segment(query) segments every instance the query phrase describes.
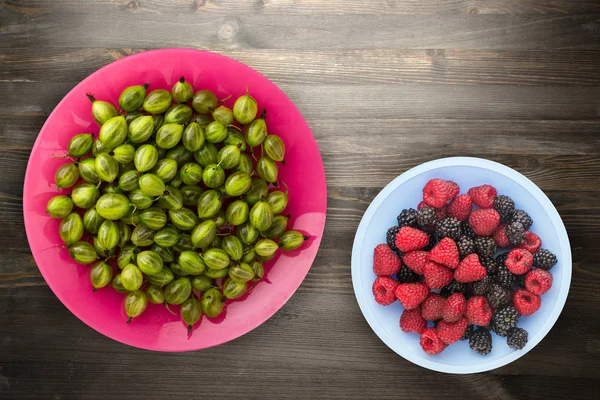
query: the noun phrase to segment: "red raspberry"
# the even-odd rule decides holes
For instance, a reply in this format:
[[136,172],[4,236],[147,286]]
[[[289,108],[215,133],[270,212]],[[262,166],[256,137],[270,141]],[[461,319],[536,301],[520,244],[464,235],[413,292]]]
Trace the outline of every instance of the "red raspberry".
[[400,259],[387,244],[378,244],[374,250],[373,263],[373,270],[377,276],[388,276],[396,274],[400,270],[401,264]]
[[424,207],[428,205],[425,201],[421,201],[417,206],[417,210],[421,210]]
[[441,240],[429,253],[429,260],[436,262],[454,269],[458,266],[459,260],[459,254],[457,246],[455,242],[450,238],[446,237]]
[[505,248],[510,246],[511,244],[507,236],[506,235],[506,231],[507,225],[505,224],[501,224],[494,232],[492,236],[495,242],[499,248]]
[[442,265],[436,263],[432,261],[428,261],[425,265],[424,270],[425,283],[429,288],[434,289],[440,289],[448,284],[452,281],[453,277],[452,270]]
[[429,258],[429,254],[427,251],[417,250],[406,253],[403,257],[403,260],[405,265],[416,273],[422,275],[424,271],[424,267]]
[[384,276],[382,277],[378,277],[374,282],[372,288],[373,294],[377,303],[381,305],[389,305],[395,302],[397,298],[395,294],[395,290],[399,284],[396,280],[388,276]]
[[450,202],[447,208],[447,215],[450,217],[455,217],[461,221],[465,221],[471,213],[472,209],[472,201],[471,197],[467,194],[462,194]]
[[475,282],[480,280],[487,275],[486,269],[481,265],[478,255],[473,253],[465,257],[460,263],[458,267],[454,272],[454,279],[462,283]]
[[424,232],[418,229],[410,227],[402,227],[398,232],[396,239],[396,246],[400,251],[405,252],[422,249],[424,247],[429,243],[429,236]]
[[406,309],[410,310],[418,307],[421,302],[428,296],[429,290],[425,284],[421,283],[408,283],[404,284],[400,284],[396,287],[395,292],[396,296],[404,307]]
[[439,338],[446,344],[451,344],[457,342],[463,335],[468,327],[468,323],[467,319],[463,317],[458,320],[458,321],[451,323],[442,320],[438,324],[436,330]]
[[486,299],[484,296],[472,296],[468,301],[466,306],[465,315],[468,320],[469,324],[480,326],[487,326],[491,320],[493,312]]
[[472,212],[468,220],[470,225],[472,229],[477,235],[482,236],[490,236],[495,231],[498,226],[500,222],[500,216],[496,210],[490,209],[479,209]]
[[449,186],[450,190],[449,188],[450,198],[448,199],[453,199],[457,197],[460,192],[460,188],[459,188],[458,184],[453,181],[446,181]]
[[437,332],[435,328],[431,327],[427,328],[422,332],[420,340],[420,344],[424,351],[429,355],[434,355],[438,354],[445,349],[446,345],[439,337]]
[[448,182],[441,179],[432,179],[428,181],[423,189],[423,200],[429,205],[435,208],[439,208],[446,204],[446,203],[450,198],[452,190]]
[[447,322],[455,322],[459,320],[465,312],[466,307],[467,303],[463,293],[457,292],[450,295],[447,299],[442,309],[442,319]]
[[529,271],[533,263],[533,255],[525,249],[513,249],[508,253],[505,263],[510,272],[517,275],[521,275]]
[[485,209],[489,209],[493,207],[494,199],[496,198],[497,192],[493,186],[486,184],[469,189],[468,193],[471,197],[474,203],[481,208]]
[[524,289],[519,289],[514,292],[513,297],[513,303],[518,312],[523,316],[528,316],[533,314],[540,308],[541,304],[541,297]]
[[447,205],[444,205],[443,207],[435,209],[436,213],[436,217],[438,221],[442,220],[442,219],[446,218],[447,214]]
[[421,312],[418,307],[411,310],[404,310],[401,316],[400,321],[400,326],[401,330],[407,333],[413,332],[421,334],[427,326],[427,321],[421,316]]
[[542,244],[541,239],[535,234],[530,231],[526,231],[525,240],[526,241],[522,244],[515,246],[517,248],[521,248],[526,250],[533,254],[539,250]]
[[553,280],[552,274],[547,271],[540,269],[534,269],[527,273],[524,281],[526,289],[532,293],[536,295],[541,295],[547,292],[551,288]]
[[446,301],[446,299],[437,293],[431,292],[427,297],[421,304],[421,314],[425,320],[435,321],[441,319],[441,312],[444,305]]

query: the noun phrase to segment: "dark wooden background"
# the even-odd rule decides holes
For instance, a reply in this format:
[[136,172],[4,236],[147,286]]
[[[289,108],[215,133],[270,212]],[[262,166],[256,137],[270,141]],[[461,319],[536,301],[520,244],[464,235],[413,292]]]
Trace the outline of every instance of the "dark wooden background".
[[[518,398],[563,399],[600,397],[600,64],[600,0],[109,0],[0,0],[0,399],[66,399],[263,398]],[[321,250],[308,276],[293,298],[269,321],[244,337],[211,350],[179,354],[159,354],[123,346],[91,330],[65,309],[43,281],[29,251],[22,220],[22,184],[29,151],[45,119],[62,97],[80,80],[107,63],[147,48],[188,47],[217,51],[241,61],[263,73],[283,89],[304,114],[320,146],[328,179],[328,220]],[[366,206],[384,185],[410,167],[435,158],[460,155],[479,156],[498,161],[523,172],[547,193],[565,221],[573,248],[573,280],[567,304],[553,331],[532,351],[511,365],[488,373],[465,376],[444,375],[419,368],[393,353],[376,337],[363,318],[352,293],[349,256],[355,231]]]

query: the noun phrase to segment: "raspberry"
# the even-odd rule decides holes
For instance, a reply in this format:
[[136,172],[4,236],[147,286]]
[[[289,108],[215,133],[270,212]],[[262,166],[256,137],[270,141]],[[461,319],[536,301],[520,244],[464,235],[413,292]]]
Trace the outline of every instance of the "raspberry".
[[513,274],[506,266],[505,264],[501,264],[498,268],[498,270],[494,278],[497,283],[508,289],[510,289],[514,286],[517,281],[517,275]]
[[494,281],[492,277],[488,275],[479,281],[473,283],[472,288],[473,295],[479,296],[483,296],[487,294],[493,281]]
[[487,326],[492,318],[493,313],[491,308],[484,296],[474,296],[468,300],[465,311],[465,315],[469,323],[474,325],[481,326]]
[[420,249],[426,246],[429,242],[429,237],[426,233],[414,228],[410,227],[401,227],[396,237],[396,245],[399,250],[403,252],[406,252]]
[[417,227],[417,211],[411,208],[409,209],[405,209],[399,214],[397,218],[399,228],[400,227],[408,226],[413,227]]
[[456,240],[461,237],[460,222],[458,219],[450,217],[452,218],[446,218],[438,222],[435,228],[435,233],[438,238],[441,239],[445,237],[448,237],[454,240]]
[[487,184],[469,189],[468,193],[471,197],[473,202],[478,206],[483,209],[490,209],[493,207],[494,203],[497,193],[496,189],[490,185]]
[[498,226],[500,222],[500,217],[498,212],[492,209],[479,209],[472,212],[468,220],[469,223],[474,233],[480,236],[491,236]]
[[514,327],[516,328],[511,328],[508,332],[507,338],[507,342],[508,346],[516,350],[520,350],[524,348],[527,343],[528,339],[528,332],[522,328]]
[[425,328],[421,335],[420,344],[424,351],[429,355],[434,355],[438,354],[445,349],[446,345],[439,337],[435,328]]
[[395,243],[395,239],[400,227],[396,226],[391,226],[386,233],[386,242],[387,244],[394,252],[399,253],[399,251]]
[[511,221],[507,226],[506,231],[506,235],[511,245],[518,245],[524,243],[526,234],[526,231],[521,223],[516,221]]
[[531,218],[525,211],[521,210],[515,210],[510,218],[511,223],[512,222],[520,222],[525,230],[528,230],[531,226],[533,224],[533,220]]
[[487,273],[484,267],[480,263],[478,254],[471,254],[466,257],[462,260],[457,268],[454,273],[454,278],[459,282],[465,283],[478,281],[479,280],[486,276]]
[[424,319],[431,321],[435,321],[441,319],[442,315],[441,316],[442,309],[446,301],[446,299],[436,293],[431,292],[427,297],[421,304],[421,314]]
[[419,225],[424,226],[429,226],[437,224],[437,218],[436,209],[428,205],[421,207],[417,212],[417,221]]
[[429,256],[429,260],[436,262],[443,265],[454,269],[458,266],[459,260],[459,253],[456,244],[452,239],[448,238],[444,238],[430,251]]
[[461,236],[457,242],[456,242],[459,253],[460,258],[463,258],[470,254],[475,252],[475,246],[474,241],[472,238],[465,236]]
[[495,242],[498,247],[503,248],[509,247],[511,243],[506,235],[507,224],[502,224],[493,232],[492,236]]
[[459,188],[458,184],[453,181],[446,181],[449,186],[450,190],[449,188],[450,198],[448,199],[453,199],[457,197],[460,192],[460,188]]
[[424,267],[429,258],[429,254],[427,251],[417,250],[406,253],[403,257],[404,264],[413,271],[420,275],[424,274]]
[[503,337],[507,335],[509,329],[516,327],[520,317],[518,310],[514,307],[509,305],[495,312],[492,318],[492,323],[491,321],[492,328],[496,334]]
[[401,316],[400,321],[400,326],[401,330],[407,333],[413,332],[421,334],[427,326],[426,320],[421,316],[421,312],[418,307],[411,310],[404,310]]
[[533,257],[531,253],[524,249],[512,249],[508,254],[505,264],[509,270],[513,273],[517,275],[521,275],[526,273],[530,269],[533,264]]
[[547,271],[551,269],[558,261],[556,256],[547,249],[539,249],[533,256],[533,264],[537,267]]
[[497,283],[492,283],[488,292],[486,296],[487,302],[488,300],[489,305],[495,309],[502,307],[510,303],[511,299],[511,291],[508,289]]
[[479,256],[484,257],[492,257],[496,253],[497,247],[495,242],[492,238],[488,237],[483,237],[479,236],[474,239],[476,252]]
[[447,205],[444,205],[443,207],[435,209],[436,211],[437,222],[447,217]]
[[447,216],[456,218],[460,221],[464,221],[467,220],[472,210],[472,201],[471,197],[467,194],[462,194],[451,201],[447,207]]
[[396,287],[395,292],[396,296],[404,307],[404,308],[409,310],[415,308],[428,296],[429,290],[425,284],[421,283],[407,283],[405,284],[400,284]]
[[540,308],[541,304],[541,300],[540,296],[536,295],[525,289],[519,289],[514,292],[513,297],[513,303],[515,307],[521,315],[526,316],[532,315],[534,313]]
[[401,264],[400,258],[393,251],[390,247],[385,244],[380,244],[375,247],[374,251],[373,260],[373,270],[377,276],[389,276],[395,274],[400,270]]
[[509,197],[504,195],[498,195],[494,200],[493,208],[500,214],[502,220],[504,221],[508,220],[511,216],[515,209],[515,204],[513,200]]
[[449,184],[445,181],[441,179],[432,179],[428,181],[423,189],[423,200],[429,205],[435,208],[439,208],[443,206],[450,198],[453,190]]
[[528,251],[533,254],[537,252],[540,248],[542,243],[540,238],[535,234],[530,231],[526,231],[525,234],[525,238],[524,243],[520,244],[516,246],[518,248],[522,248]]
[[469,345],[473,350],[482,355],[486,355],[490,353],[492,349],[492,337],[488,329],[484,328],[480,328],[470,334],[469,341]]
[[437,333],[442,342],[447,344],[451,344],[456,342],[460,340],[467,328],[468,324],[467,319],[463,317],[455,322],[450,323],[443,320],[439,322],[436,328]]
[[389,305],[393,303],[396,299],[395,290],[398,285],[398,282],[392,278],[388,276],[384,276],[382,277],[378,277],[374,282],[372,288],[373,294],[377,303],[383,305]]
[[459,320],[463,315],[465,311],[467,303],[465,298],[463,294],[458,292],[454,293],[448,297],[442,309],[442,319],[447,322],[455,322]]
[[468,289],[466,285],[455,280],[454,280],[440,290],[440,295],[442,296],[446,298],[447,298],[454,293],[462,293],[463,295],[467,295],[468,293]]
[[452,281],[453,273],[452,275],[452,270],[442,265],[436,263],[432,261],[428,261],[425,265],[424,270],[425,283],[429,288],[434,289],[440,289]]
[[527,273],[524,280],[525,288],[532,293],[536,295],[541,295],[547,292],[551,288],[553,280],[552,274],[544,270],[540,269],[534,269]]

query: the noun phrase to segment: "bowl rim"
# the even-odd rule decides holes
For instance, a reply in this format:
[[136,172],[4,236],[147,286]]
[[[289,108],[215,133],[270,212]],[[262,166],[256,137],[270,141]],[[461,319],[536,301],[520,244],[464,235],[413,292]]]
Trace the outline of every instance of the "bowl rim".
[[327,210],[327,186],[325,170],[321,153],[313,133],[301,112],[281,88],[257,70],[237,60],[215,52],[191,48],[161,48],[139,52],[113,61],[99,68],[84,78],[64,95],[48,116],[38,133],[29,155],[23,183],[23,217],[26,234],[31,252],[37,267],[48,286],[61,303],[76,317],[88,326],[104,336],[126,345],[141,349],[162,352],[179,352],[196,351],[218,346],[243,336],[260,326],[277,313],[289,300],[296,292],[308,274],[315,260],[322,241],[327,215],[324,211],[322,224],[323,230],[316,235],[317,247],[304,276],[299,281],[278,303],[277,307],[271,312],[262,314],[246,326],[241,333],[233,336],[225,335],[223,339],[209,346],[198,347],[197,345],[185,346],[173,349],[163,346],[145,346],[128,342],[113,334],[101,329],[101,325],[81,315],[72,304],[67,304],[57,292],[56,283],[48,280],[41,267],[40,269],[41,255],[35,253],[31,247],[30,240],[32,230],[36,228],[31,225],[26,205],[33,194],[28,189],[32,164],[31,159],[41,142],[41,134],[47,127],[48,122],[59,109],[63,107],[71,93],[77,90],[105,70],[125,60],[142,59],[150,53],[164,53],[165,58],[171,53],[201,53],[208,57],[221,58],[235,64],[271,84],[274,90],[279,92],[289,103],[290,108],[299,114],[318,150],[318,160],[322,168],[325,194],[324,199],[324,209]]
[[[535,347],[547,334],[558,319],[566,301],[570,287],[572,271],[572,259],[570,243],[564,224],[558,212],[550,200],[540,188],[524,175],[509,167],[487,159],[471,157],[448,157],[426,162],[410,169],[395,178],[383,188],[371,203],[363,215],[356,233],[353,245],[351,263],[352,280],[355,296],[362,313],[373,331],[388,347],[401,356],[411,362],[425,368],[440,372],[456,374],[465,374],[483,372],[498,368],[508,364],[521,357]],[[564,243],[563,256],[568,256],[561,261],[564,269],[560,290],[558,294],[551,314],[534,337],[530,338],[527,348],[521,351],[514,351],[507,355],[498,359],[476,365],[462,366],[451,366],[433,361],[417,356],[410,352],[403,351],[401,347],[397,347],[397,341],[384,330],[375,316],[366,299],[367,293],[360,288],[360,255],[363,249],[362,244],[366,234],[368,226],[376,210],[387,197],[397,188],[410,179],[430,170],[446,167],[455,167],[457,166],[467,166],[483,168],[497,172],[520,184],[545,208],[558,236],[559,242]]]

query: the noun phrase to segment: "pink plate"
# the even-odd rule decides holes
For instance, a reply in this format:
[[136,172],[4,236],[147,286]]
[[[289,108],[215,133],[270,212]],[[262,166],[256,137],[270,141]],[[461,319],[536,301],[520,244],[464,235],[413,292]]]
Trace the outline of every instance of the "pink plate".
[[[132,346],[159,351],[190,351],[215,346],[239,337],[263,323],[285,304],[299,286],[309,270],[319,248],[325,222],[327,196],[324,169],[317,144],[301,114],[283,92],[261,74],[238,62],[217,54],[189,49],[164,49],[137,54],[117,61],[90,75],[67,94],[46,121],[33,147],[25,177],[23,202],[25,226],[33,256],[48,285],[69,310],[92,328],[113,339]],[[280,167],[280,179],[289,186],[290,200],[285,212],[291,215],[290,226],[312,237],[297,251],[283,253],[265,266],[265,278],[240,300],[228,302],[224,313],[216,320],[202,319],[188,339],[185,326],[178,316],[170,314],[164,306],[149,304],[146,312],[129,324],[125,323],[126,318],[122,305],[124,296],[107,287],[93,293],[88,274],[88,267],[76,264],[71,260],[58,235],[59,222],[45,214],[46,202],[58,192],[53,176],[57,166],[68,161],[52,156],[64,154],[71,136],[84,132],[99,132],[91,114],[91,105],[85,93],[93,93],[97,99],[117,103],[118,96],[125,87],[149,82],[152,89],[169,89],[182,75],[197,89],[210,89],[220,98],[232,97],[224,103],[232,108],[234,99],[248,91],[259,103],[259,113],[266,107],[269,131],[282,137],[287,147],[286,164]]]

